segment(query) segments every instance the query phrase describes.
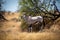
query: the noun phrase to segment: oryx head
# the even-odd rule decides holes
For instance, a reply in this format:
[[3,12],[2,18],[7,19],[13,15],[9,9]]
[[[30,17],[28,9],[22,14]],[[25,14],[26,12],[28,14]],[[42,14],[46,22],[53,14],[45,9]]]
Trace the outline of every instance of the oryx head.
[[20,17],[23,19],[26,21],[27,21],[28,17],[26,14],[26,12],[23,12],[23,15]]

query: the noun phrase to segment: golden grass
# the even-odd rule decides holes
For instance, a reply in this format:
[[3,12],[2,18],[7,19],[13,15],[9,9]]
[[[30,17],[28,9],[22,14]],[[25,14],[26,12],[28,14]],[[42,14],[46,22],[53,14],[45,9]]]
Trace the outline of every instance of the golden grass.
[[[4,26],[0,28],[0,40],[60,40],[60,33],[58,32],[53,32],[55,33],[51,32],[41,32],[33,33],[35,32],[31,33],[24,32],[14,31],[18,29],[19,29],[19,24],[21,24],[19,21],[18,23],[13,21],[9,21],[10,22],[3,22],[3,25],[1,26]],[[9,19],[7,20],[10,20],[11,17],[12,19],[13,15],[9,15],[11,16],[5,16]],[[5,31],[6,29],[7,31],[7,29],[10,30],[8,29],[13,30],[9,32]],[[14,25],[17,27],[12,27]],[[13,16],[16,17],[16,16],[17,15]],[[54,29],[54,28],[55,27],[51,28]],[[1,30],[2,28],[3,30]],[[0,23],[1,23],[1,22],[0,21]],[[10,28],[11,28],[12,29],[10,29]],[[48,29],[48,31],[49,31],[49,30]]]
[[22,32],[12,32],[8,33],[5,33],[5,35],[0,36],[2,38],[0,40],[2,39],[5,40],[60,40],[60,34],[58,33],[46,32],[42,32],[38,33],[40,32],[36,33],[32,33]]

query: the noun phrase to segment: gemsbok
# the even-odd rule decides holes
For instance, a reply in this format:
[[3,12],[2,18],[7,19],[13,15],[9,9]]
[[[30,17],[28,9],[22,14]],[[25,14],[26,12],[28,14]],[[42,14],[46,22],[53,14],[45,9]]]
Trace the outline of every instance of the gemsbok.
[[[28,27],[29,32],[32,32],[32,28],[33,30],[32,25],[38,22],[42,23],[41,26],[43,23],[43,17],[41,16],[33,16],[35,17],[25,15],[24,13],[22,17],[24,19],[29,26]],[[42,28],[44,27],[40,26],[41,29],[39,30],[44,29]]]

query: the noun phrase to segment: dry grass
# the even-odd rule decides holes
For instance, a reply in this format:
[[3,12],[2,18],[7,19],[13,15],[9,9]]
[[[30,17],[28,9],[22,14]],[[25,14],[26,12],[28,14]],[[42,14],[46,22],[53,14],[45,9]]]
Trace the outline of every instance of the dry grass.
[[4,39],[2,40],[60,40],[60,34],[58,33],[45,32],[39,33],[32,33],[20,32],[13,32],[9,33],[5,33],[5,35],[3,34],[4,35],[0,35],[1,38],[0,40]]
[[[23,32],[18,31],[19,28],[19,24],[22,24],[20,22],[8,21],[9,22],[3,22],[2,24],[3,28],[2,26],[0,29],[4,29],[2,30],[0,30],[0,40],[60,40],[60,33],[58,32],[53,32],[55,33],[51,32],[41,32],[33,33],[35,32],[31,33]],[[13,16],[13,15],[9,15],[11,16],[7,16],[5,17],[9,19],[7,20],[10,20]],[[53,29],[54,29],[53,25],[52,28]],[[14,16],[15,18],[17,15]],[[15,27],[12,26],[15,25]],[[1,21],[0,24],[1,26]],[[9,30],[11,31],[6,31]],[[15,31],[16,29],[17,31]],[[55,27],[55,29],[56,29],[56,28]],[[48,31],[49,31],[49,30],[48,29]]]

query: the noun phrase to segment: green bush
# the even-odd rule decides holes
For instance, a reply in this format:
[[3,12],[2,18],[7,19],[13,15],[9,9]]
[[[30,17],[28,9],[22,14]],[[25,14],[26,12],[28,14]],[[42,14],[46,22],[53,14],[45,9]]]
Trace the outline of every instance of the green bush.
[[23,18],[22,20],[21,18],[21,27],[22,31],[23,31],[27,30],[28,26],[28,25]]

